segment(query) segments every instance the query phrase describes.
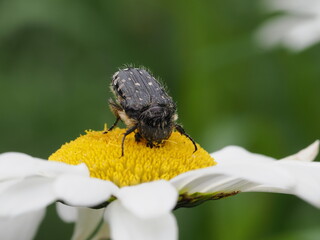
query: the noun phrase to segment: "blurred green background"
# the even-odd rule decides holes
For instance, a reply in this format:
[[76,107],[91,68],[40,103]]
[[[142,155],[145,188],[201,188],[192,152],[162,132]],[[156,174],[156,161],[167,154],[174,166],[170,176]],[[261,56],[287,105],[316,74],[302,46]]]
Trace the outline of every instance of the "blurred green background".
[[[112,74],[125,63],[132,63],[148,67],[165,82],[178,106],[180,121],[191,136],[211,153],[226,145],[236,144],[253,151],[279,158],[292,154],[306,146],[320,136],[320,66],[320,44],[297,54],[282,49],[268,50],[259,49],[251,37],[261,23],[272,16],[265,13],[258,0],[192,1],[164,1],[142,0],[135,1],[77,0],[62,1],[58,0],[0,0],[0,119],[1,137],[0,152],[15,151],[23,152],[45,159],[64,143],[79,136],[86,129],[102,130],[104,123],[112,124],[114,117],[108,109],[107,100],[111,96],[108,87]],[[293,196],[259,193],[249,193],[222,200],[208,202],[196,208],[176,210],[181,240],[203,239],[228,240],[299,240],[320,239],[320,211]],[[70,239],[73,224],[63,224],[56,214],[52,205],[36,239]]]

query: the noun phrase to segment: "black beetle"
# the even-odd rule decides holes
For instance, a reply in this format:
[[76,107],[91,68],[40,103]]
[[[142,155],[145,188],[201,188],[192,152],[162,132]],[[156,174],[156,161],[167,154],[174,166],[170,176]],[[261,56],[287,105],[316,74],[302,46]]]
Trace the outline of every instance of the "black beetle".
[[122,157],[124,154],[124,142],[127,135],[135,131],[135,138],[138,143],[143,137],[147,142],[147,146],[151,148],[155,146],[158,147],[165,140],[169,138],[173,130],[174,129],[191,140],[194,146],[194,152],[197,151],[197,147],[194,141],[185,131],[182,126],[175,122],[178,118],[176,106],[172,99],[167,93],[162,85],[144,68],[129,68],[121,69],[112,76],[111,89],[117,100],[109,99],[109,107],[116,117],[116,121],[114,123],[105,133],[113,129],[117,124],[120,119],[127,125],[128,129],[124,134],[122,141]]

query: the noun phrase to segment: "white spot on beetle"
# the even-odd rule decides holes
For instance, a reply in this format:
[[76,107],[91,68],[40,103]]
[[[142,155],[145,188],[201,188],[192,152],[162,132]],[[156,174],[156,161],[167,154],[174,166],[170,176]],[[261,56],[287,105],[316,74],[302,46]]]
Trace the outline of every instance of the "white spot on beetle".
[[118,88],[118,91],[122,89],[121,88],[125,87],[124,86],[124,84],[120,84]]
[[138,99],[141,101],[144,99],[140,98]]
[[136,86],[140,86],[140,83],[135,83]]
[[163,96],[160,97],[163,99],[165,99],[165,97]]
[[151,77],[149,76],[146,77],[149,79],[151,79]]
[[130,68],[126,68],[122,70],[127,71],[130,70],[128,69]]
[[119,73],[119,71],[117,71],[113,76],[113,78],[116,78]]
[[124,79],[121,80],[123,83],[127,81]]
[[131,79],[129,76],[128,80],[130,81]]
[[138,72],[142,75],[143,75],[143,72],[141,71]]
[[149,84],[150,86],[154,84],[152,82],[148,82],[148,86]]
[[130,73],[131,74],[133,75],[133,72],[131,70]]

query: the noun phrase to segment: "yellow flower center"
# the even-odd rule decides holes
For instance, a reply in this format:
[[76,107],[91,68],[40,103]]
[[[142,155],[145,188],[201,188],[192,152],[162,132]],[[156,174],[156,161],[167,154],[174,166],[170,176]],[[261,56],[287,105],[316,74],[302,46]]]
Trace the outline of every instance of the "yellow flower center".
[[120,187],[139,184],[144,182],[148,182],[161,179],[169,180],[180,174],[188,171],[212,166],[216,164],[213,158],[203,149],[198,144],[198,150],[193,154],[194,147],[189,139],[177,132],[173,132],[170,138],[166,141],[164,145],[158,148],[148,148],[145,141],[136,142],[133,134],[128,135],[125,140],[124,149],[124,156],[121,158],[121,143],[125,129],[117,128],[105,134],[101,131],[87,131],[85,135],[79,137],[75,140],[65,144],[58,150],[49,157],[49,161],[58,161],[73,165],[85,163],[89,169],[91,177],[93,177],[111,181]]

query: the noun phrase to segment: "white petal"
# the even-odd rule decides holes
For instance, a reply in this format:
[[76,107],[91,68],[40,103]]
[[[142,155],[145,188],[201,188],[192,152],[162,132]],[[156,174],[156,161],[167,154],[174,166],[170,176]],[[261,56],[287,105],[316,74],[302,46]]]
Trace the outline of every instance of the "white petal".
[[[250,191],[256,187],[261,187],[261,189],[280,192],[291,192],[296,183],[295,175],[289,172],[274,159],[260,154],[251,153],[241,147],[235,146],[229,146],[212,154],[213,158],[219,163],[217,165],[209,168],[201,169],[184,173],[170,180],[170,181],[180,192],[187,192],[190,194],[197,192],[207,193],[241,191]],[[310,161],[314,159],[318,151],[319,141],[316,142],[298,153],[286,159],[297,159]]]
[[[260,154],[252,153],[241,147],[237,146],[228,146],[220,150],[211,154],[217,163],[218,161],[218,166],[226,165],[241,164],[252,164],[256,163],[258,164],[263,163],[267,164],[276,160],[277,159]],[[304,149],[295,154],[285,158],[282,160],[289,159],[293,159],[301,161],[313,161],[318,154],[319,144],[319,139]]]
[[146,219],[142,219],[133,214],[121,205],[120,201],[116,200],[110,204],[107,208],[105,215],[105,220],[110,223],[111,239],[116,240],[176,240],[178,236],[177,226],[175,218],[172,213],[167,213],[159,217]]
[[140,184],[135,186],[125,187],[121,188],[120,190],[116,195],[123,205],[126,208],[134,214],[142,218],[149,218],[158,217],[162,215],[166,214],[171,211],[174,207],[178,198],[178,194],[176,190],[169,182],[163,180]]
[[[188,189],[188,192],[212,192],[225,188],[229,190],[236,190],[237,188],[242,191],[263,191],[272,192],[293,194],[320,208],[320,162],[310,162],[317,156],[320,141],[316,141],[308,147],[293,155],[278,161],[274,161],[274,159],[258,154],[254,154],[238,147],[228,147],[211,155],[218,161],[218,165],[208,169],[204,169],[198,173],[186,173],[179,176],[172,180],[173,184],[180,189]],[[226,174],[229,178],[209,173],[214,173],[213,168],[218,172]],[[236,171],[246,174],[241,176]],[[221,168],[219,171],[219,165]]]
[[7,240],[29,240],[33,239],[42,220],[43,220],[45,213],[45,209],[42,209],[37,211],[26,213],[28,214],[23,214],[16,217],[8,218],[0,218],[0,239]]
[[276,159],[260,154],[252,153],[241,147],[237,146],[227,146],[220,150],[211,154],[211,155],[215,160],[218,164],[217,166],[228,165],[239,164],[239,163],[243,164],[260,163],[268,163],[273,161]]
[[[88,239],[98,227],[100,223],[103,218],[103,214],[105,210],[104,208],[100,209],[92,209],[88,208],[72,207],[61,203],[57,203],[56,206],[59,216],[66,222],[76,222],[75,229],[72,238],[73,240],[77,240]],[[104,222],[93,239],[90,240],[97,239],[103,239],[102,237],[106,238],[110,235],[106,231],[107,226],[102,226],[105,225]]]
[[111,195],[117,191],[118,187],[111,182],[102,180],[95,178],[90,178],[77,175],[63,175],[58,177],[54,185],[54,188],[57,199],[61,200],[70,205],[75,206],[95,206],[109,199]]
[[235,164],[220,166],[219,165],[208,168],[191,171],[184,173],[170,180],[170,181],[180,193],[188,192],[190,194],[198,192],[207,193],[241,191],[246,191],[247,189],[257,185],[268,185],[275,186],[279,188],[288,189],[292,187],[294,183],[294,179],[284,170],[278,167],[271,162],[271,164],[264,163],[258,164]]
[[308,16],[313,13],[317,13],[320,11],[320,7],[319,2],[318,0],[267,0],[265,1],[264,2],[265,6],[270,10],[275,11],[284,11],[292,14],[295,15],[302,14],[300,15]]
[[200,178],[189,184],[188,185],[188,193],[190,194],[198,192],[205,193],[210,193],[221,192],[228,193],[240,191],[246,191],[246,189],[250,188],[257,185],[258,183],[251,181],[245,180],[241,178],[225,176],[226,175],[216,174],[209,176],[211,175],[205,177],[208,179]]
[[76,207],[69,206],[59,202],[57,202],[56,205],[56,209],[59,216],[62,220],[68,223],[71,223],[77,221],[78,217],[78,208]]
[[247,190],[252,192],[263,191],[284,193],[296,195],[313,205],[320,208],[320,162],[302,162],[294,160],[282,160],[277,162],[278,165],[284,169],[295,178],[295,184],[293,188],[287,189],[283,189],[272,186],[265,185],[257,186],[251,189]]
[[28,178],[22,181],[18,181],[17,183],[12,185],[0,194],[0,216],[14,216],[28,212],[38,210],[44,208],[55,200],[56,198],[53,191],[52,186],[54,179],[48,178],[36,177]]
[[284,160],[291,160],[306,161],[310,161],[310,162],[314,160],[318,154],[319,149],[319,145],[320,141],[318,140],[312,144],[310,145],[306,148],[293,155],[287,157],[282,159],[281,161]]
[[91,240],[95,240],[110,239],[110,230],[108,224],[104,222],[98,231],[91,239]]
[[273,11],[280,11],[284,13],[280,16],[278,16],[266,21],[256,33],[256,37],[257,43],[264,47],[272,47],[276,45],[281,44],[294,51],[300,51],[320,41],[320,2],[317,0],[265,0],[266,9]]
[[283,44],[289,48],[293,50],[299,51],[304,49],[316,43],[320,40],[320,32],[319,30],[320,26],[320,22],[319,20],[309,19],[302,19],[299,24],[295,26],[286,33],[286,35],[283,40]]
[[264,48],[270,48],[279,45],[283,42],[286,37],[288,32],[301,22],[298,18],[290,16],[281,16],[279,17],[275,17],[269,20],[261,26],[255,34],[255,39],[259,46],[263,47]]
[[105,210],[104,208],[102,209],[79,208],[78,208],[78,219],[76,223],[75,228],[73,235],[71,239],[74,240],[85,240],[89,238],[97,228],[99,224],[103,218],[103,214]]
[[4,191],[11,187],[12,186],[24,180],[25,179],[13,179],[4,181],[1,182],[0,180],[0,194]]
[[0,181],[13,178],[22,178],[28,176],[44,176],[51,177],[67,173],[80,175],[89,176],[89,172],[87,167],[83,164],[75,166],[62,163],[58,162],[44,160],[32,157],[26,154],[10,152],[6,153],[0,154]]

